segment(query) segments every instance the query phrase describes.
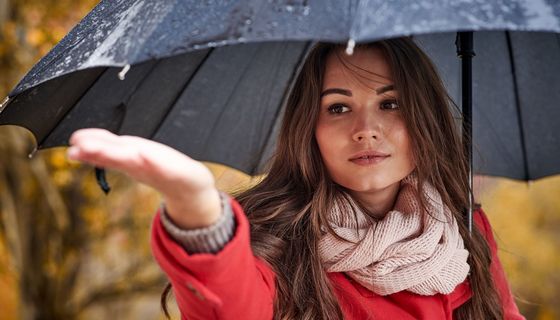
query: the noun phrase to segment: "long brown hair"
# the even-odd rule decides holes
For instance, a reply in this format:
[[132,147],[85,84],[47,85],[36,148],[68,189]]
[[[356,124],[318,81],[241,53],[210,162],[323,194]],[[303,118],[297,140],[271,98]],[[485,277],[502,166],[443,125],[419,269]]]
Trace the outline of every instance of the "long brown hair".
[[[254,254],[267,262],[276,272],[276,294],[274,308],[274,319],[342,319],[343,315],[318,253],[318,242],[321,236],[321,226],[326,224],[326,214],[340,197],[342,188],[330,179],[323,164],[314,133],[320,106],[320,97],[327,56],[340,53],[343,47],[337,44],[318,43],[310,51],[289,95],[275,152],[267,175],[260,183],[236,196],[245,211],[251,226],[251,246]],[[463,222],[462,213],[472,195],[467,179],[467,161],[450,107],[456,107],[448,95],[433,64],[424,52],[409,38],[398,38],[357,45],[356,49],[376,47],[382,50],[391,68],[394,85],[399,94],[398,102],[412,143],[419,185],[428,182],[435,186],[459,223],[459,228],[466,248],[470,253],[468,260],[471,269],[468,277],[474,297],[453,312],[456,319],[502,319],[502,307],[489,271],[491,256],[488,246],[482,235],[475,227],[471,234]],[[426,201],[418,192],[417,197],[425,215]]]

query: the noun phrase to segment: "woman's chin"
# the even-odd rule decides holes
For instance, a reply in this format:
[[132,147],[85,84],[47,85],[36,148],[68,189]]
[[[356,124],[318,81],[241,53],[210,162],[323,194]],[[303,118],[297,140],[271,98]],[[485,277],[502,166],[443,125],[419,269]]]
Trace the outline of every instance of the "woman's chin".
[[360,179],[360,181],[353,181],[349,183],[345,186],[349,191],[361,193],[375,192],[387,189],[390,186],[399,181],[390,181],[382,180],[378,179]]

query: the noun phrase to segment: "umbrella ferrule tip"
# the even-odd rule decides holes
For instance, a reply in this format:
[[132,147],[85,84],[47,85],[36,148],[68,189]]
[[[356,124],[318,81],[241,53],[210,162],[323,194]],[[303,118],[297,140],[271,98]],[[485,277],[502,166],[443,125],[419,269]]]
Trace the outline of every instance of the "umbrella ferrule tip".
[[5,98],[0,104],[0,113],[2,113],[2,112],[5,108],[10,100],[9,96]]
[[345,51],[347,55],[352,55],[354,50],[355,44],[355,40],[351,38],[348,41],[347,46]]
[[35,146],[32,151],[28,154],[28,158],[31,159],[34,157],[38,150],[37,146]]
[[118,78],[121,80],[125,80],[126,73],[130,70],[131,67],[130,64],[126,64],[123,68],[118,74]]

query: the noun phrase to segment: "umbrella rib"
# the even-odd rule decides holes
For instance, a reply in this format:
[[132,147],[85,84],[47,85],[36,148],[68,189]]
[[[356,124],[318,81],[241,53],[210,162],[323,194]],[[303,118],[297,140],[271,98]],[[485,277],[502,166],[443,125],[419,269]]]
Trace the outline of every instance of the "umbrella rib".
[[[277,108],[273,119],[278,119],[279,115],[283,110],[282,106],[284,106],[288,98],[288,93],[292,90],[294,83],[294,77],[298,75],[300,71],[303,66],[303,61],[307,54],[310,49],[312,42],[308,42],[301,54],[299,60],[298,65],[295,71],[292,75],[288,83],[292,85],[286,86],[281,103],[280,108]],[[273,131],[276,126],[276,120],[270,127],[267,133],[266,138],[266,142],[261,146],[261,150],[259,151],[259,155],[263,156],[263,152],[264,153],[272,138]],[[261,157],[258,161],[257,166],[260,167],[263,159]],[[255,174],[255,172],[251,172],[251,176]]]
[[38,141],[37,148],[38,150],[40,145],[41,145],[50,137],[53,132],[74,108],[75,107],[77,102],[81,101],[81,100],[89,91],[109,69],[107,66],[97,77],[91,84],[79,97],[65,113],[59,119],[53,127],[49,131],[41,141]]
[[[245,76],[251,65],[246,65],[240,75],[234,86],[228,95],[226,99],[225,105],[228,106],[230,105],[230,101],[232,97],[235,93],[237,88],[240,84],[240,80]],[[209,133],[214,132],[215,128],[219,125],[219,122],[222,118],[224,114],[227,110],[227,108],[221,108],[218,114],[211,127],[208,131]],[[211,143],[208,143],[209,136],[205,136],[205,146],[202,152],[206,153]],[[255,56],[257,55],[258,49],[254,51],[251,57],[248,61],[253,61]]]
[[150,76],[161,62],[161,60],[155,60],[153,64],[145,75],[134,87],[131,91],[131,93],[121,99],[121,103],[124,107],[124,114],[117,129],[115,133],[117,134],[121,134],[123,125],[127,116],[127,112],[129,111],[130,104],[129,106],[130,101],[134,98],[137,93],[138,95],[138,89],[141,88],[144,83]]
[[201,60],[194,72],[192,72],[190,77],[179,91],[167,110],[165,114],[150,136],[152,139],[161,128],[166,121],[177,102],[180,98],[185,90],[189,85],[198,72],[215,48],[211,48],[210,47],[207,53]]
[[525,136],[522,117],[521,109],[520,100],[518,89],[518,85],[517,81],[513,50],[512,46],[511,35],[509,31],[506,31],[506,36],[508,51],[510,59],[510,64],[512,75],[514,90],[515,105],[517,110],[517,117],[520,133],[522,153],[523,159],[523,163],[525,175],[525,180],[529,180],[530,176],[528,166],[526,145],[525,140]]

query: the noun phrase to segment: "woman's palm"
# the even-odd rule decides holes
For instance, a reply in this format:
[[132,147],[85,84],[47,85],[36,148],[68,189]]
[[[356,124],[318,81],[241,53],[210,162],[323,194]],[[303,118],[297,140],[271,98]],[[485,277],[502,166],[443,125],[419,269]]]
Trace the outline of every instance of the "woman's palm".
[[201,227],[214,222],[219,211],[219,199],[212,174],[203,164],[166,145],[136,136],[119,136],[103,129],[89,128],[75,131],[70,138],[71,147],[68,151],[69,159],[85,162],[97,166],[117,170],[123,172],[135,180],[148,185],[161,192],[167,202],[168,209],[173,208],[172,217],[181,225],[185,227]]

